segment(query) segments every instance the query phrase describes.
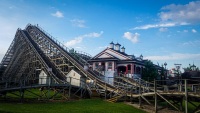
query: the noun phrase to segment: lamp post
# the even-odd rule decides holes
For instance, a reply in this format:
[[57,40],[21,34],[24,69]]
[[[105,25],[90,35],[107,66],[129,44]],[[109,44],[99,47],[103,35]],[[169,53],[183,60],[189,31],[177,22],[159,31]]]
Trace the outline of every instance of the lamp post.
[[179,85],[181,82],[180,77],[181,79],[180,74],[180,68],[182,64],[174,64],[176,68],[177,73],[176,73],[178,77],[178,79]]
[[[167,72],[166,68],[167,64],[166,61],[164,64],[165,68],[164,75],[164,80],[166,80]],[[164,84],[166,83],[165,81]]]
[[165,61],[164,65],[166,70],[167,63]]

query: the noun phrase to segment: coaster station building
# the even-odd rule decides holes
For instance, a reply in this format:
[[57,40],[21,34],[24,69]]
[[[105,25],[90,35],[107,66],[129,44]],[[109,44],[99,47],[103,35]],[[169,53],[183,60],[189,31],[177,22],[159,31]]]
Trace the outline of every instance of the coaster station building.
[[[113,80],[112,78],[115,76],[127,77],[135,79],[141,78],[142,76],[142,71],[145,67],[144,65],[147,60],[144,60],[142,55],[138,56],[140,57],[136,57],[133,55],[129,55],[125,53],[125,49],[124,45],[122,48],[121,45],[118,43],[114,44],[112,41],[109,46],[110,47],[108,47],[99,53],[90,60],[89,60],[92,69],[97,71],[104,75],[107,80],[109,77],[109,81],[112,82]],[[162,68],[156,65],[154,65],[159,69]]]

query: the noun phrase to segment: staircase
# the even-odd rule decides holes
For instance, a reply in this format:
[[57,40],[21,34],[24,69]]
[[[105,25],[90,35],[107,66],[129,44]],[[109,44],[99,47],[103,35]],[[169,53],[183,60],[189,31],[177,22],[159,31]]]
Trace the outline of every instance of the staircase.
[[116,96],[115,96],[111,98],[106,100],[107,101],[113,103],[118,102],[116,101],[123,97],[123,95],[118,95]]

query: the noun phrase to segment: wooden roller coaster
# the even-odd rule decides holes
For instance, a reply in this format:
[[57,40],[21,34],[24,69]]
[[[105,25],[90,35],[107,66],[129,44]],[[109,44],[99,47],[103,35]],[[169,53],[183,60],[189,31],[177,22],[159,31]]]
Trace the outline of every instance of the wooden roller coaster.
[[[101,97],[110,102],[124,101],[128,101],[132,103],[137,103],[141,108],[144,104],[148,104],[153,107],[154,107],[154,111],[157,112],[163,108],[171,106],[172,109],[179,111],[183,111],[185,107],[185,112],[188,113],[188,103],[194,106],[193,112],[199,112],[200,105],[199,105],[194,102],[198,102],[200,98],[200,81],[182,80],[176,80],[173,84],[168,81],[163,81],[155,80],[151,82],[140,79],[134,80],[130,78],[124,77],[114,77],[113,80],[114,80],[112,84],[107,81],[104,76],[97,71],[93,70],[87,68],[88,64],[87,61],[92,57],[88,54],[83,52],[75,51],[74,49],[65,47],[64,45],[51,36],[41,28],[37,25],[28,24],[24,30],[18,29],[16,33],[15,37],[11,44],[0,65],[0,97],[6,98],[7,93],[11,93],[14,95],[19,96],[22,102],[26,92],[32,93],[38,97],[38,99],[46,99],[44,100],[55,99],[59,94],[62,99],[68,100],[73,97],[84,98],[88,98],[93,96],[95,92]],[[66,75],[72,72],[81,76],[79,78],[75,78]],[[41,93],[37,94],[30,90],[35,88],[39,89]],[[185,101],[185,106],[183,109],[183,104]],[[42,74],[47,76],[41,77]],[[162,108],[159,107],[163,104]]]

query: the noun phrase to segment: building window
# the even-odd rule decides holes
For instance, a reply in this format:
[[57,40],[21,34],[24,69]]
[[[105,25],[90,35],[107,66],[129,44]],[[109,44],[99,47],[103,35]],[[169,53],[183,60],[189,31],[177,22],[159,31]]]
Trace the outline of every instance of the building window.
[[108,69],[112,69],[112,62],[109,62],[108,65]]

